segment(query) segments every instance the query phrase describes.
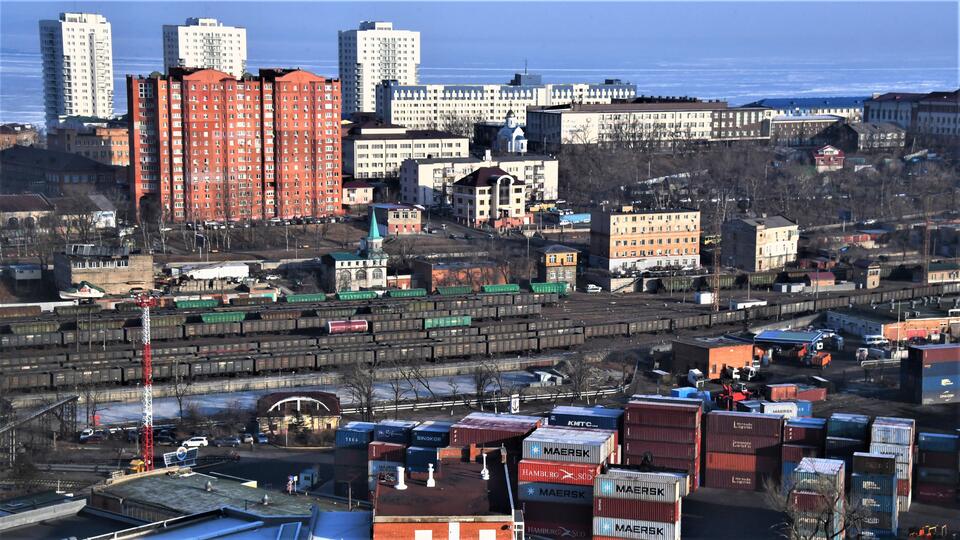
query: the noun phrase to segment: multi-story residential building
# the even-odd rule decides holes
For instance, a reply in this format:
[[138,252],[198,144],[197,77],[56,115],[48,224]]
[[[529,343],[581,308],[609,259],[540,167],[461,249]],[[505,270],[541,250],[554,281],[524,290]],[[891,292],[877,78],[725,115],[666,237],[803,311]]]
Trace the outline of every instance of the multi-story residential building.
[[357,178],[397,178],[401,165],[405,159],[442,158],[460,158],[469,156],[469,139],[447,132],[435,130],[413,130],[376,121],[371,121],[352,126],[342,141],[344,173]]
[[342,197],[342,204],[346,206],[358,206],[367,205],[373,202],[374,196],[374,186],[361,180],[353,180],[355,181],[344,182],[342,188],[343,192]]
[[227,73],[238,79],[242,77],[246,69],[247,54],[246,41],[246,28],[225,26],[215,18],[187,18],[184,25],[163,25],[163,43],[164,69],[168,72],[172,67],[213,69]]
[[740,269],[750,272],[757,272],[781,268],[797,258],[799,230],[798,224],[782,216],[772,216],[770,217],[748,217],[735,219],[725,222],[722,227],[722,253],[721,258],[723,265]]
[[826,145],[819,148],[813,152],[813,156],[815,167],[817,172],[831,172],[843,169],[845,155],[843,151],[831,145]]
[[895,92],[875,96],[865,102],[864,122],[891,122],[904,129],[910,134],[946,137],[960,137],[960,90],[948,92],[933,92],[928,94]]
[[889,122],[908,130],[912,128],[915,121],[915,113],[916,103],[926,94],[918,93],[892,92],[893,93],[877,94],[864,102],[864,122]]
[[497,167],[502,169],[523,182],[526,188],[525,195],[527,201],[550,201],[558,199],[558,159],[545,155],[529,154],[505,156],[495,156],[487,151],[483,158],[469,157],[461,158],[407,159],[400,167],[400,200],[405,203],[433,207],[451,205],[452,184],[459,179],[482,167]]
[[573,289],[576,285],[579,250],[556,244],[539,249],[538,274],[538,279],[543,282],[565,282]]
[[478,227],[482,225],[489,225],[497,229],[520,226],[529,222],[530,218],[526,211],[524,194],[525,190],[524,183],[498,167],[481,167],[453,184],[453,213],[457,220],[471,227]]
[[302,70],[270,69],[240,80],[216,70],[187,70],[174,67],[169,74],[127,78],[132,171],[131,180],[132,198],[139,210],[145,196],[173,221],[250,220],[330,215],[341,211],[340,83]]
[[828,143],[831,139],[831,134],[843,121],[841,117],[828,115],[818,116],[781,116],[773,118],[770,123],[770,144],[777,146],[816,146]]
[[114,95],[111,25],[103,15],[87,13],[61,13],[58,20],[41,20],[39,26],[43,74],[45,117],[48,125],[53,125],[63,116],[85,116],[108,117],[113,115]]
[[108,294],[124,295],[136,288],[146,290],[152,289],[154,285],[153,255],[134,252],[125,247],[113,247],[88,244],[68,244],[64,252],[54,254],[54,275],[57,287],[61,290],[66,290],[85,281],[103,290]]
[[806,116],[829,115],[839,116],[850,122],[857,122],[863,119],[864,103],[869,97],[844,96],[840,97],[781,98],[772,98],[762,99],[745,105],[745,107],[754,107],[771,109],[772,116]]
[[[420,60],[420,32],[394,29],[392,23],[363,21],[357,29],[338,32],[339,54],[339,72],[342,83],[344,114],[377,111],[377,85],[383,80],[392,80],[404,85],[417,85]],[[389,123],[408,125],[402,122],[388,120]]]
[[388,123],[398,124],[417,129],[445,129],[465,133],[472,133],[472,123],[502,121],[512,110],[519,125],[526,123],[527,107],[546,107],[573,103],[596,104],[608,104],[617,99],[630,99],[636,96],[636,86],[616,80],[608,80],[601,84],[540,84],[538,80],[517,76],[509,85],[488,84],[407,84],[400,81],[386,80],[376,87],[376,110],[379,118]]
[[60,123],[57,127],[49,129],[47,135],[47,148],[80,155],[105,164],[123,167],[129,166],[130,162],[128,123],[123,120],[72,118]]
[[376,221],[379,225],[379,231],[382,236],[396,236],[414,234],[419,234],[422,229],[422,213],[420,209],[411,205],[387,203],[379,203],[369,206],[371,212],[376,214]]
[[640,209],[629,206],[624,206],[613,211],[593,210],[591,217],[590,248],[589,257],[591,266],[603,268],[609,271],[626,270],[642,270],[671,267],[696,268],[700,266],[699,248],[700,226],[700,210],[685,208],[656,210]]
[[16,123],[0,124],[0,150],[6,149],[16,145],[25,146],[32,146],[40,143],[40,136],[37,130],[33,125]]
[[836,137],[837,146],[847,152],[895,151],[905,147],[906,131],[892,122],[856,122],[838,126]]
[[0,151],[0,190],[10,193],[27,192],[34,192],[52,196],[76,195],[96,191],[111,191],[126,185],[127,177],[125,169],[104,164],[79,155],[32,146],[17,146]]

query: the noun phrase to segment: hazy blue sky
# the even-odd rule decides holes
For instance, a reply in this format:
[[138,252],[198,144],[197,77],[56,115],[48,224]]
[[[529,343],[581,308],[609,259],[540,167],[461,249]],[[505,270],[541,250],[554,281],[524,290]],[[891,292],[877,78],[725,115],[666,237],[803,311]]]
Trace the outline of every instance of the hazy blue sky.
[[26,104],[10,99],[26,88],[39,88],[38,19],[56,18],[60,11],[92,11],[104,14],[112,23],[118,99],[123,96],[122,77],[127,72],[147,73],[162,66],[161,25],[182,23],[187,16],[207,16],[247,28],[249,66],[300,66],[325,75],[336,75],[337,30],[352,28],[365,19],[390,20],[398,27],[422,32],[422,78],[428,82],[504,81],[527,60],[531,71],[541,71],[547,80],[572,82],[617,76],[638,84],[641,92],[660,94],[686,94],[742,100],[765,95],[834,95],[888,90],[945,88],[958,86],[958,2],[899,2],[587,3],[462,3],[113,2],[0,2],[0,116],[6,117]]

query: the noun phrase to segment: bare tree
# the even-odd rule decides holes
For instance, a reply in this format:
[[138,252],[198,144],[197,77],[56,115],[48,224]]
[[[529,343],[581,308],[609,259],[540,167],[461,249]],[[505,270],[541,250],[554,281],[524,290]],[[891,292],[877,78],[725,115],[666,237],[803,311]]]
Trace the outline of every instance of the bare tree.
[[343,367],[340,373],[341,383],[346,389],[353,402],[360,411],[362,420],[369,421],[374,417],[374,392],[375,386],[374,365],[368,366],[354,363]]
[[390,375],[387,382],[390,388],[392,401],[394,408],[394,419],[398,419],[399,405],[410,390],[409,384],[404,374],[404,370],[401,361],[396,360],[387,363],[384,367],[389,370]]
[[867,513],[863,507],[849,502],[842,490],[828,476],[814,480],[805,480],[801,485],[789,485],[785,488],[780,483],[768,479],[763,482],[764,496],[769,506],[784,513],[785,520],[778,525],[775,533],[790,540],[811,540],[818,539],[841,540],[847,537],[848,533],[862,529]]
[[179,417],[181,424],[184,420],[184,399],[188,394],[193,381],[189,374],[185,375],[182,373],[188,365],[184,364],[180,364],[175,362],[172,366],[174,374],[172,387],[178,406]]
[[576,353],[566,360],[565,372],[571,385],[571,389],[574,394],[575,399],[580,399],[582,392],[586,390],[590,372],[589,366],[584,355],[580,353]]
[[85,408],[86,422],[88,426],[93,426],[103,395],[102,389],[98,388],[90,382],[80,387],[78,393],[82,396]]
[[484,364],[478,364],[471,373],[475,389],[475,393],[478,406],[482,409],[486,401],[487,389],[492,381],[492,377],[488,367]]

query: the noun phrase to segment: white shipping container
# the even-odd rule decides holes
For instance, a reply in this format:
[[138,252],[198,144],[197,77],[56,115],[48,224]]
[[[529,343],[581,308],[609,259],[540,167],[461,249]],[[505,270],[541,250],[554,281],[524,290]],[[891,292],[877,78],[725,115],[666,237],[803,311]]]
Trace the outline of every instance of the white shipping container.
[[594,480],[594,496],[623,499],[642,500],[672,503],[680,499],[688,491],[686,475],[635,472],[631,471],[612,471],[598,476]]
[[603,536],[629,539],[648,540],[680,540],[681,523],[668,523],[600,517],[593,517],[593,532],[595,536]]
[[913,431],[912,427],[905,425],[887,424],[883,424],[875,422],[872,428],[871,435],[871,442],[879,443],[903,445],[911,445],[913,442]]
[[795,418],[798,414],[798,408],[796,403],[792,402],[775,402],[763,401],[761,404],[761,412],[765,414],[774,414],[782,416],[785,418]]
[[912,453],[913,447],[908,445],[888,444],[884,443],[872,442],[870,445],[870,452],[875,453],[892,455],[896,456],[896,462],[899,464],[912,464]]
[[536,430],[523,441],[523,458],[561,462],[599,464],[605,462],[615,451],[615,432],[608,430],[589,430],[570,428],[543,427]]

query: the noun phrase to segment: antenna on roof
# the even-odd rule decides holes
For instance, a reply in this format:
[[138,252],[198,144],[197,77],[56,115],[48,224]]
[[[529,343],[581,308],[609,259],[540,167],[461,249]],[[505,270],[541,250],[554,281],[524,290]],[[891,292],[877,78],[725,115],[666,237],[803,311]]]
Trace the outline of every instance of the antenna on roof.
[[526,58],[524,60],[524,73],[525,75],[528,74],[528,62]]

